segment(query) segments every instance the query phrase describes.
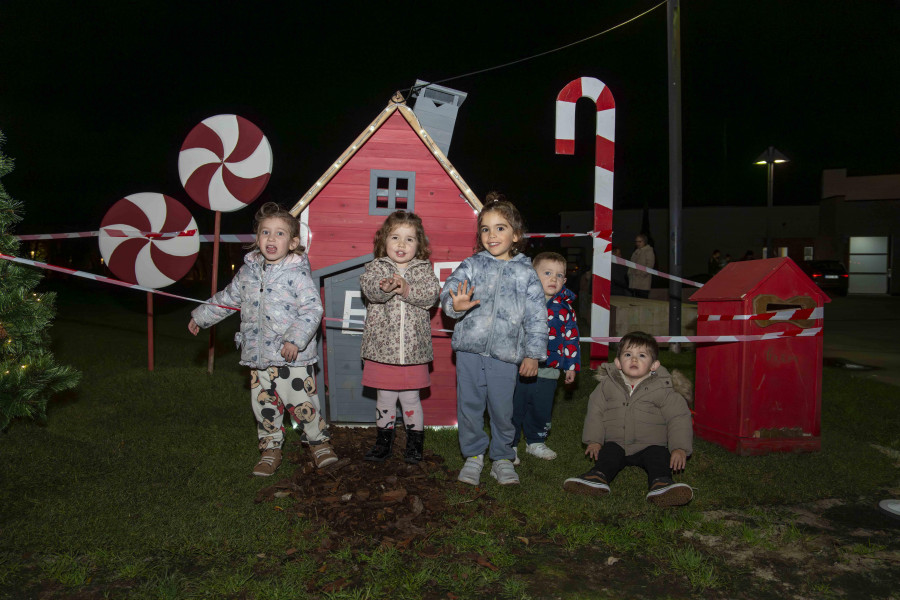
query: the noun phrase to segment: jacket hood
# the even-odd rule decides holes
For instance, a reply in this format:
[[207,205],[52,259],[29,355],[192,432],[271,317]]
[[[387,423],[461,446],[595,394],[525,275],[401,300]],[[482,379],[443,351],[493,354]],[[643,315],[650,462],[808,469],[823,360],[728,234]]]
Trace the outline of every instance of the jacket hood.
[[[693,407],[693,385],[689,378],[683,373],[676,368],[670,373],[665,367],[661,366],[658,370],[651,374],[651,378],[659,378],[665,386],[670,386],[685,399],[689,406]],[[617,368],[613,362],[608,362],[601,365],[596,371],[594,376],[597,381],[601,382],[608,378],[612,378],[624,387],[625,385],[624,377],[621,371]]]

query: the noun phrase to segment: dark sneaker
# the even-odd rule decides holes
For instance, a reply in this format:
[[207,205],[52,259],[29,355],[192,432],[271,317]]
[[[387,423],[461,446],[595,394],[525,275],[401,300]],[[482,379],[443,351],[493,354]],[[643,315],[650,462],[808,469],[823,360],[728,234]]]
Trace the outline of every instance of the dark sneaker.
[[682,483],[675,483],[670,480],[658,479],[653,482],[646,497],[648,501],[658,506],[663,507],[680,506],[688,504],[693,499],[693,490],[689,485]]
[[328,442],[322,442],[318,444],[312,444],[309,446],[309,450],[314,462],[315,466],[320,469],[338,461],[338,457],[331,446]]
[[279,467],[282,461],[282,453],[281,449],[274,448],[276,449],[269,449],[262,452],[261,457],[259,461],[254,468],[253,473],[254,476],[271,476]]
[[610,488],[605,476],[602,472],[592,469],[580,476],[567,479],[563,485],[564,489],[569,492],[578,494],[596,496],[603,496],[610,493]]

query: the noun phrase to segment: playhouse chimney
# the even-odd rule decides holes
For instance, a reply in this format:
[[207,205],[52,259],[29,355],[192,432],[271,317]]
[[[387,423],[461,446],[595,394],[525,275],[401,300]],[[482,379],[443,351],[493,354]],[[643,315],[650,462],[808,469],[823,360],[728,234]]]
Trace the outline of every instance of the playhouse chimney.
[[417,91],[414,95],[416,99],[413,110],[419,121],[444,154],[448,155],[458,109],[466,98],[467,94],[457,90],[417,80],[415,86],[425,86]]

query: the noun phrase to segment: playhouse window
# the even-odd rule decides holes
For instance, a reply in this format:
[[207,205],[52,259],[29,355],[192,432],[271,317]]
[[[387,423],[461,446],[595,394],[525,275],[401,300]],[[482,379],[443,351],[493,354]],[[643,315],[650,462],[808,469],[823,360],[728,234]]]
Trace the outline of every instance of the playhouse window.
[[415,172],[400,171],[372,170],[370,180],[370,215],[387,215],[396,210],[414,211]]

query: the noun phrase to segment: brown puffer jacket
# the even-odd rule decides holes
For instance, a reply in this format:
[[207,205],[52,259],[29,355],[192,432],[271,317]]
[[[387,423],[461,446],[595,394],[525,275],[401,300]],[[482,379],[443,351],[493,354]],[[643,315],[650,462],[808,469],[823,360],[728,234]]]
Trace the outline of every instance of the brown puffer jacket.
[[396,265],[387,257],[376,259],[366,264],[365,273],[360,276],[360,286],[367,303],[367,314],[361,349],[361,358],[388,364],[403,365],[427,363],[433,359],[429,309],[434,306],[440,292],[440,285],[429,260],[412,259],[403,276],[410,286],[408,297],[403,299],[399,294],[382,292],[379,285],[381,280],[392,277],[398,270]]
[[622,374],[613,363],[603,363],[597,371],[596,379],[600,382],[590,396],[583,432],[584,444],[614,442],[625,448],[626,455],[632,455],[651,445],[665,446],[670,450],[681,449],[688,455],[692,455],[692,423],[690,411],[684,398],[673,386],[673,378],[663,366],[639,383],[630,397]]

